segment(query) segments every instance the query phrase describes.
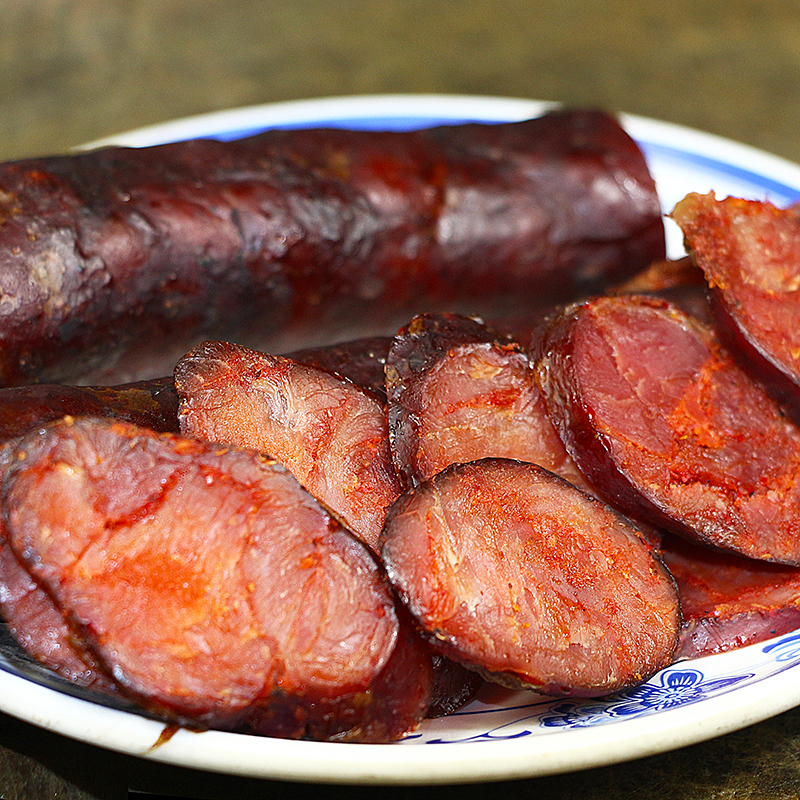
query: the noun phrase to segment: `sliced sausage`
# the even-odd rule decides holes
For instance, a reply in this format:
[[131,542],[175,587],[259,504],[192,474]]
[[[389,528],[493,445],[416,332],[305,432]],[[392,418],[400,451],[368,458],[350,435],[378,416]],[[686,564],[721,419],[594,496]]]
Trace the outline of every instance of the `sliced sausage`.
[[0,441],[5,441],[21,435],[32,427],[68,416],[102,416],[126,421],[161,432],[178,432],[178,400],[172,377],[163,378],[115,386],[97,386],[87,387],[52,384],[41,384],[0,389]]
[[86,419],[56,423],[23,439],[3,482],[3,510],[12,548],[38,582],[45,586],[74,631],[122,689],[149,710],[179,722],[284,737],[370,741],[392,740],[415,726],[429,705],[431,673],[429,654],[397,608],[380,569],[365,547],[325,512],[283,467],[254,452],[151,432],[128,424]]
[[205,338],[225,339],[274,352],[362,335],[389,334],[414,313],[445,308],[492,315],[508,309],[558,301],[616,282],[664,254],[664,230],[655,185],[638,147],[612,116],[591,110],[556,110],[538,119],[515,123],[456,125],[421,131],[274,130],[233,142],[198,140],[138,149],[116,148],[0,164],[0,385],[40,382],[118,383],[168,374],[180,356]]
[[[177,396],[171,378],[117,386],[82,387],[40,384],[31,386],[0,389],[0,477],[12,461],[13,446],[25,432],[68,414],[100,416],[124,420],[161,431],[178,431]],[[116,687],[99,669],[92,655],[76,646],[68,627],[49,595],[25,570],[9,547],[4,526],[0,520],[0,615],[14,638],[29,656],[74,684],[113,693]]]
[[677,204],[671,215],[681,228],[686,245],[704,274],[712,291],[713,307],[720,330],[734,353],[739,355],[744,365],[786,405],[796,417],[800,417],[800,334],[796,321],[800,312],[800,268],[797,255],[800,250],[800,211],[797,207],[779,208],[768,201],[751,201],[733,197],[717,200],[713,193],[702,195],[693,193]]
[[800,433],[761,388],[748,377],[720,347],[711,330],[664,302],[641,296],[602,297],[572,306],[553,322],[540,345],[536,371],[551,414],[574,459],[595,487],[603,494],[630,511],[678,533],[755,558],[800,565]]
[[683,624],[675,659],[699,657],[729,650],[764,641],[772,637],[800,628],[800,568],[758,561],[696,544],[677,536],[664,536],[659,553],[677,583],[683,617]]
[[[48,594],[32,578],[9,545],[5,527],[0,520],[0,615],[12,637],[31,658],[59,675],[72,684],[108,692],[116,691],[115,685],[86,650],[74,644],[68,626]],[[7,443],[0,446],[0,473],[4,473],[13,460],[14,444]]]
[[549,418],[537,385],[533,365],[518,346],[495,333],[477,320],[450,314],[424,314],[415,318],[396,335],[388,356],[386,370],[390,439],[396,468],[408,485],[415,485],[430,478],[450,464],[468,462],[487,457],[502,457],[536,463],[585,488],[586,482],[567,452]]
[[525,687],[552,694],[603,695],[642,680],[671,661],[680,625],[679,603],[671,576],[631,524],[607,506],[539,466],[505,459],[489,459],[453,466],[401,497],[390,510],[384,532],[382,555],[390,578],[431,641],[441,652],[472,667],[490,679],[516,688]]
[[279,356],[273,356],[228,343],[206,342],[195,348],[176,364],[175,379],[180,401],[180,427],[184,434],[214,441],[246,446],[269,454],[284,464],[313,495],[342,517],[348,527],[372,548],[376,547],[387,508],[401,492],[389,451],[386,412],[381,402],[358,387],[332,373]]
[[386,401],[385,377],[385,363],[393,340],[391,336],[375,336],[350,340],[325,346],[306,348],[288,353],[286,356],[298,362],[333,372],[351,381],[363,389],[371,392],[384,402]]

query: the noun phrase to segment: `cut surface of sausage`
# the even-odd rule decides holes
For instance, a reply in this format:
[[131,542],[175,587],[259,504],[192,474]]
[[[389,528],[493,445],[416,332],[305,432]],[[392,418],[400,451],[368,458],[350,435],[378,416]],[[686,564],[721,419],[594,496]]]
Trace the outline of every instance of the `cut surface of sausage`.
[[617,504],[674,531],[750,557],[800,565],[800,433],[758,384],[749,378],[719,346],[710,329],[693,320],[669,304],[644,297],[603,297],[572,306],[553,322],[541,344],[537,364],[538,377],[550,411],[573,457],[595,487]]
[[410,486],[427,480],[447,466],[488,457],[501,457],[536,463],[583,487],[586,482],[567,452],[547,414],[546,407],[537,386],[533,365],[519,347],[494,333],[477,320],[450,314],[425,314],[415,318],[397,334],[387,359],[387,388],[390,435],[393,456],[398,471]]
[[314,496],[343,518],[347,526],[374,550],[385,518],[385,510],[401,492],[390,456],[386,412],[378,399],[336,375],[280,356],[272,356],[227,343],[207,342],[196,347],[175,366],[176,385],[180,398],[180,427],[184,434],[208,440],[245,446],[269,454],[285,465]]
[[450,467],[399,499],[389,511],[381,553],[391,580],[436,648],[499,683],[551,693],[584,696],[603,695],[642,680],[669,662],[676,643],[681,616],[673,579],[635,528],[610,508],[539,466],[505,459],[486,459]]
[[326,346],[307,348],[285,354],[289,358],[301,363],[331,371],[351,381],[361,388],[371,392],[384,402],[386,401],[385,378],[385,363],[393,340],[391,336],[376,336],[344,341]]
[[676,205],[671,215],[681,228],[686,245],[704,274],[713,294],[713,306],[723,334],[759,378],[768,382],[779,398],[790,406],[795,413],[800,413],[800,330],[797,324],[800,307],[800,210],[796,207],[780,208],[769,202],[729,197],[718,200],[713,193],[702,195],[693,192]]
[[123,690],[148,709],[184,723],[286,737],[378,741],[393,739],[413,728],[426,711],[430,697],[430,660],[424,644],[402,621],[385,580],[369,551],[324,511],[284,468],[254,452],[157,434],[122,423],[85,419],[61,422],[29,436],[18,445],[3,485],[3,508],[11,546],[33,577],[45,587],[75,632]]
[[667,535],[663,538],[660,549],[661,557],[676,581],[683,615],[683,625],[675,659],[700,657],[760,642],[800,627],[800,568],[754,560],[693,543],[680,537]]

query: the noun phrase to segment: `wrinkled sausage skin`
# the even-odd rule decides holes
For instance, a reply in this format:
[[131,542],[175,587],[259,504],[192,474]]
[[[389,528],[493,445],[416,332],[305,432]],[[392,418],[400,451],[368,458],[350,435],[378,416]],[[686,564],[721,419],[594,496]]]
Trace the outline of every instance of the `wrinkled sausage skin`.
[[182,433],[199,438],[249,447],[271,455],[285,465],[311,493],[341,517],[350,529],[375,550],[387,508],[401,492],[391,459],[385,408],[377,399],[336,375],[280,356],[273,356],[224,342],[206,342],[196,347],[175,365],[175,381],[180,400],[179,419]]
[[225,339],[276,352],[362,335],[389,334],[413,313],[443,308],[490,315],[595,291],[634,272],[664,254],[664,230],[654,184],[639,148],[612,117],[599,111],[560,110],[530,121],[495,125],[460,125],[413,132],[322,130],[274,130],[234,142],[198,140],[138,149],[116,148],[0,164],[0,385],[40,382],[115,383],[166,375],[180,356],[205,338]]
[[800,431],[780,413],[778,406],[721,350],[711,330],[666,303],[643,297],[602,297],[571,306],[555,319],[540,344],[536,371],[549,409],[574,459],[596,488],[619,505],[677,533],[754,558],[800,565]]
[[450,314],[426,314],[416,317],[396,335],[387,359],[387,386],[390,438],[394,460],[399,474],[412,486],[426,480],[451,464],[468,462],[487,457],[503,457],[536,463],[585,488],[586,482],[564,447],[548,415],[537,385],[533,365],[517,345],[496,334],[477,320]]
[[768,386],[779,401],[786,405],[796,418],[800,418],[800,335],[797,322],[800,305],[800,212],[797,207],[779,208],[767,201],[755,201],[729,197],[719,200],[711,193],[704,195],[692,193],[677,204],[671,215],[683,231],[685,244],[704,274],[712,293],[712,305],[718,326],[726,341],[748,370]]
[[428,707],[431,676],[428,652],[403,618],[377,565],[365,547],[330,517],[281,466],[251,451],[203,443],[102,420],[84,419],[57,423],[22,440],[3,483],[3,508],[11,546],[37,581],[44,585],[76,633],[123,690],[150,711],[180,722],[275,736],[372,741],[392,740],[416,725]]
[[541,467],[505,459],[487,459],[447,468],[397,501],[388,514],[382,554],[388,575],[435,647],[497,682],[517,688],[533,688],[546,693],[589,696],[606,694],[643,679],[671,661],[680,623],[679,603],[671,576],[630,523],[608,507]]

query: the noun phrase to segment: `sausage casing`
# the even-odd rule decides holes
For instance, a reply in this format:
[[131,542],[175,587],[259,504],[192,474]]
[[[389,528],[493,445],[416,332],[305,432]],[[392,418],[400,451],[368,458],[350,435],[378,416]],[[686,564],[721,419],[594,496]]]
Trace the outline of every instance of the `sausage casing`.
[[410,133],[327,130],[270,131],[235,142],[200,140],[139,149],[118,148],[13,162],[0,166],[0,386],[31,382],[115,383],[167,375],[178,358],[204,338],[226,339],[273,352],[365,334],[390,333],[411,314],[443,307],[491,316],[516,306],[541,305],[621,280],[664,254],[663,223],[654,184],[639,148],[613,118],[599,111],[564,110],[522,123],[452,126]]

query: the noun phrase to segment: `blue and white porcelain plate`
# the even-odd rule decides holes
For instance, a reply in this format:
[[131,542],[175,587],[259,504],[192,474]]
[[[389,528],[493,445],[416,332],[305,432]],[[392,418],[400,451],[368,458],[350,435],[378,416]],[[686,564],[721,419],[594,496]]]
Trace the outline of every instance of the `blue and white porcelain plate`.
[[[510,779],[563,772],[618,762],[678,748],[742,728],[800,704],[800,630],[738,651],[673,664],[644,684],[601,700],[564,700],[488,687],[477,699],[453,716],[425,722],[415,734],[391,746],[288,741],[213,731],[195,733],[182,730],[157,745],[163,724],[127,711],[99,705],[24,676],[0,656],[0,710],[66,736],[141,757],[194,768],[255,777],[337,783],[438,783]],[[274,126],[334,125],[374,129],[400,129],[467,121],[501,122],[542,114],[551,104],[521,99],[420,95],[396,95],[325,99],[260,106],[200,116],[140,130],[95,143],[140,146],[201,136],[233,138]],[[714,190],[719,197],[729,194],[786,204],[800,199],[800,166],[719,137],[652,120],[622,114],[621,121],[643,148],[656,180],[665,213],[688,192]],[[683,252],[678,228],[668,222],[668,252],[675,258]]]

